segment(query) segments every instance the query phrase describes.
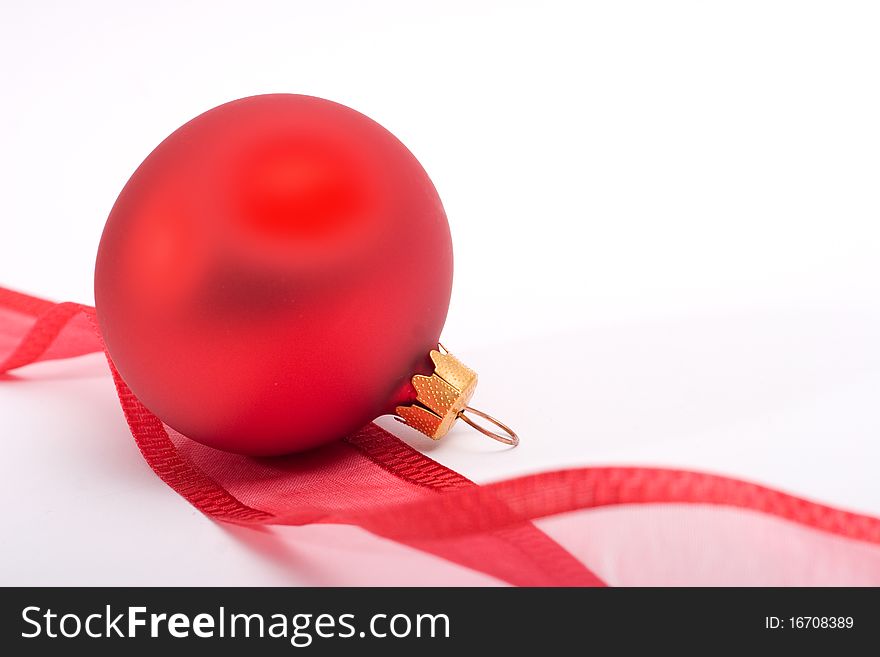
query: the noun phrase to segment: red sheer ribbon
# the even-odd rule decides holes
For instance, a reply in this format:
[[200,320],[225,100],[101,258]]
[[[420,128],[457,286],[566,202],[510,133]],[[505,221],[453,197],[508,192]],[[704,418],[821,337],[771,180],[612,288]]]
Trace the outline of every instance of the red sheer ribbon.
[[[166,426],[136,399],[109,363],[125,417],[144,458],[158,476],[204,514],[217,520],[241,525],[330,523],[350,524],[512,584],[529,586],[604,585],[606,579],[615,583],[715,583],[733,554],[723,555],[724,549],[751,550],[746,570],[731,569],[723,583],[761,583],[880,584],[880,519],[819,504],[761,486],[720,476],[668,469],[623,467],[581,468],[536,474],[480,486],[423,455],[373,423],[335,445],[288,457],[257,459],[220,452],[195,443]],[[39,361],[68,358],[104,349],[94,323],[94,308],[74,303],[55,303],[0,288],[0,373]],[[714,576],[688,577],[694,544],[707,555],[709,541],[692,522],[704,506],[746,512],[735,516],[718,512],[702,528],[723,524],[725,529],[712,529],[711,538],[730,538],[715,548]],[[688,508],[690,515],[649,531],[649,543],[636,552],[615,538],[639,535],[632,526],[650,527],[650,520],[631,511],[652,504],[654,519]],[[807,550],[828,561],[820,570],[809,559],[801,570],[780,579],[768,576]],[[667,577],[654,577],[655,557],[669,552],[689,563],[675,565],[674,555],[663,566]],[[779,561],[756,568],[754,561],[759,552]],[[782,550],[769,549],[775,540],[782,540]],[[668,526],[684,528],[669,535]],[[583,522],[585,510],[594,514]]]

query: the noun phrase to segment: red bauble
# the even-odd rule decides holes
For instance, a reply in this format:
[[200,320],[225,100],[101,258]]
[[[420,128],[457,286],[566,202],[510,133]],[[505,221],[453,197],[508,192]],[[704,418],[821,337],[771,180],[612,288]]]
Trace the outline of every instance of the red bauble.
[[410,376],[433,371],[426,354],[436,346],[446,316],[452,283],[452,251],[448,223],[440,200],[424,169],[402,143],[380,125],[350,108],[314,97],[280,94],[244,98],[210,110],[176,130],[147,157],[123,189],[107,221],[96,260],[95,291],[98,319],[110,355],[123,380],[144,405],[175,430],[208,446],[251,455],[271,455],[298,451],[345,437],[370,421],[414,399]]

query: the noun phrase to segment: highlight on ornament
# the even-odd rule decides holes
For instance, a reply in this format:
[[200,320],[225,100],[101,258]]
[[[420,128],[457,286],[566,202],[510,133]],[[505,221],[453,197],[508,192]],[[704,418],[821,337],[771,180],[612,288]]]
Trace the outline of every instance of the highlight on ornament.
[[478,376],[438,344],[450,301],[453,270],[452,240],[444,208],[428,175],[407,148],[383,126],[344,105],[311,96],[272,94],[231,101],[192,119],[165,139],[134,172],[111,210],[99,246],[95,270],[96,315],[109,357],[124,382],[143,405],[174,430],[207,446],[248,455],[278,455],[304,450],[347,437],[379,416],[390,414],[436,441],[459,419],[495,440],[515,447],[519,439],[507,425],[469,406]]

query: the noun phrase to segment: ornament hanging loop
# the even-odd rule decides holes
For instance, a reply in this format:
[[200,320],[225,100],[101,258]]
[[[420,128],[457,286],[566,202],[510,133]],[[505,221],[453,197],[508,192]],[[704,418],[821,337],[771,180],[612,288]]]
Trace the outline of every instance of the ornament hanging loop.
[[[477,431],[501,443],[515,447],[520,442],[517,434],[506,425],[493,417],[468,405],[477,385],[477,374],[452,355],[443,345],[438,343],[438,349],[429,351],[429,355],[435,367],[434,372],[429,376],[417,374],[412,377],[412,385],[417,395],[413,403],[395,407],[397,419],[437,441],[448,433],[456,420],[460,419]],[[498,433],[469,417],[468,413],[484,419],[503,433]]]
[[[467,406],[457,413],[457,417],[470,426],[481,433],[497,441],[513,447],[519,445],[519,437],[512,429],[500,421],[484,412],[469,406]],[[476,422],[467,415],[468,412],[478,416],[489,422],[505,433],[500,434],[485,427]]]

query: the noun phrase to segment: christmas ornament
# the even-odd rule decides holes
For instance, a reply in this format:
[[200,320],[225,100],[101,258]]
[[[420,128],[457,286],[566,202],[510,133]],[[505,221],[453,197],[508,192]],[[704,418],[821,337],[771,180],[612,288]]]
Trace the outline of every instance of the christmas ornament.
[[406,147],[382,126],[350,108],[315,97],[279,94],[251,97],[224,104],[193,119],[165,139],[134,172],[111,211],[99,246],[95,275],[96,310],[106,348],[123,381],[147,408],[181,434],[215,448],[251,455],[273,455],[302,450],[345,437],[381,415],[390,413],[434,439],[443,436],[458,417],[500,441],[516,445],[517,438],[509,428],[480,412],[504,433],[489,432],[465,415],[477,376],[437,344],[450,300],[453,261],[449,228],[440,198],[425,171]]

